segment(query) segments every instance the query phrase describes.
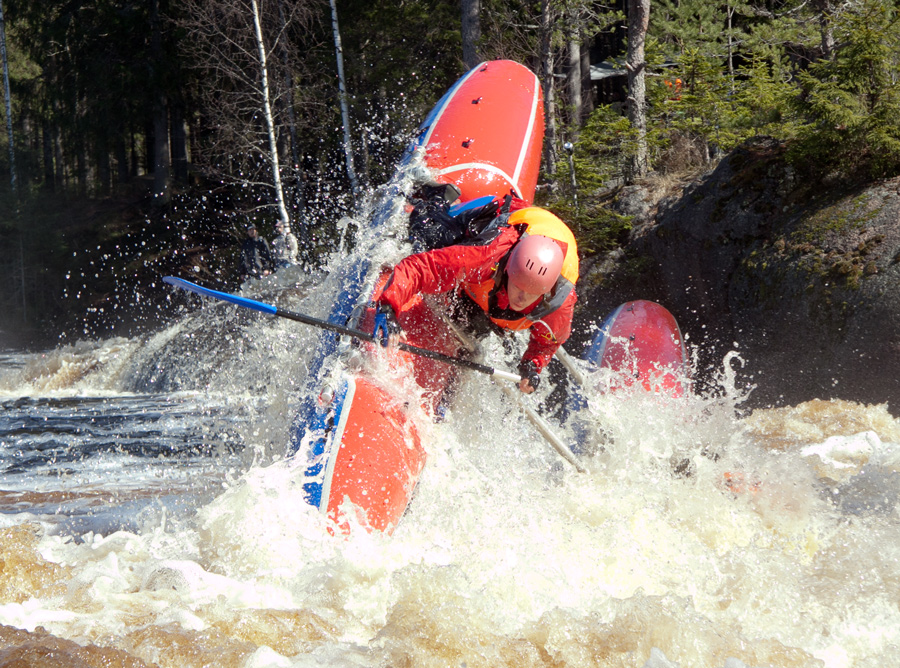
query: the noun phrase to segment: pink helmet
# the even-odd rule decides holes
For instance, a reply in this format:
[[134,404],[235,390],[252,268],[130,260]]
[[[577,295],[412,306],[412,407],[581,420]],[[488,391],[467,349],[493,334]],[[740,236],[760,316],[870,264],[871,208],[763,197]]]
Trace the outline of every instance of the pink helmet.
[[521,290],[533,294],[545,294],[550,292],[556,283],[561,272],[564,260],[564,254],[559,244],[550,237],[538,235],[528,235],[519,241],[514,247],[508,260],[506,270],[509,281]]

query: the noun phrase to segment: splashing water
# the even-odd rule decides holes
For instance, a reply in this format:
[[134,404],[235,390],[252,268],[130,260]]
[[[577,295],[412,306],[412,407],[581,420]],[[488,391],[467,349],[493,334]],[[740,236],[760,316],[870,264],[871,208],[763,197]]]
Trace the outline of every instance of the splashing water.
[[[882,666],[892,662],[900,645],[900,477],[900,424],[885,407],[825,400],[739,417],[740,396],[724,360],[718,394],[672,399],[636,391],[589,395],[589,407],[581,413],[585,475],[568,466],[486,377],[467,374],[444,421],[422,424],[429,458],[412,503],[392,537],[360,531],[336,538],[302,495],[302,469],[283,459],[287,431],[316,352],[316,331],[225,305],[206,303],[161,332],[144,337],[77,344],[35,356],[9,356],[0,383],[3,471],[0,477],[0,650],[6,657],[45,655],[112,666],[601,666],[605,667]],[[375,267],[402,254],[403,244],[384,229],[377,237],[361,233],[349,259],[335,257],[325,274],[305,283],[253,285],[252,296],[321,318],[328,315],[343,268],[368,257]],[[381,375],[396,392],[411,392],[405,379]],[[504,365],[502,346],[490,340],[487,355]]]

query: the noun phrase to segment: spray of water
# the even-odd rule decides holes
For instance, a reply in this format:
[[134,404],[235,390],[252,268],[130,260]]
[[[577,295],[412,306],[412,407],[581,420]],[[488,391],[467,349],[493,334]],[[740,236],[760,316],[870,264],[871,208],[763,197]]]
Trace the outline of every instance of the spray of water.
[[[65,347],[17,368],[2,380],[5,395],[183,393],[231,407],[245,456],[230,462],[193,507],[141,513],[127,530],[66,535],[23,517],[5,521],[0,552],[0,619],[7,644],[29,632],[32,642],[75,656],[92,644],[109,665],[205,666],[627,666],[631,667],[880,666],[893,659],[900,644],[900,523],[897,510],[900,425],[884,407],[824,401],[741,416],[743,393],[734,386],[733,355],[725,359],[715,391],[676,399],[639,391],[602,392],[603,378],[592,378],[580,426],[555,425],[566,439],[584,438],[583,475],[564,462],[488,378],[467,373],[442,423],[418,415],[429,457],[409,509],[391,538],[356,527],[349,536],[335,535],[302,495],[303,469],[283,457],[286,434],[316,349],[316,331],[228,306],[205,304],[155,335]],[[400,207],[384,230],[359,232],[346,252],[329,257],[323,273],[307,283],[247,285],[244,294],[322,318],[335,299],[340,273],[357,262],[391,263],[407,250],[398,227]],[[376,378],[415,405],[417,389],[375,357]],[[489,363],[508,364],[502,345],[491,339],[484,345]],[[353,218],[363,219],[379,199],[374,195]]]

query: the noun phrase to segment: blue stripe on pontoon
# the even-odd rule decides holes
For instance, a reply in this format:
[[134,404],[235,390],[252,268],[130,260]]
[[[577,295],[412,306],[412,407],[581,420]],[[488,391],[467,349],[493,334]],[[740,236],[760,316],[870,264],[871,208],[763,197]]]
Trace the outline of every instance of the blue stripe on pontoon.
[[[325,471],[328,463],[324,455],[329,436],[333,431],[344,409],[344,402],[349,384],[345,380],[336,394],[330,406],[321,407],[312,415],[307,423],[307,428],[310,432],[321,434],[313,444],[312,442],[308,453],[309,463],[304,474],[308,480],[303,485],[304,495],[308,503],[317,508],[321,503]],[[328,425],[328,418],[329,414],[334,415],[334,424]],[[340,444],[333,444],[331,456],[336,455],[335,448],[339,448]]]

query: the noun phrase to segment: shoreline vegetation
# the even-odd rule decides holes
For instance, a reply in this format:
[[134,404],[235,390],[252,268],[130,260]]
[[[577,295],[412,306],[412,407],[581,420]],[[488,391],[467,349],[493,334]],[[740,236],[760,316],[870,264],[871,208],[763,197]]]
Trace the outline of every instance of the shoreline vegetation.
[[[900,13],[890,1],[709,3],[704,0],[622,0],[599,12],[595,3],[540,3],[464,1],[462,23],[458,3],[409,2],[390,8],[349,0],[327,6],[309,0],[293,3],[287,15],[276,2],[175,0],[139,5],[3,0],[3,31],[10,83],[3,110],[10,131],[0,134],[0,344],[36,348],[88,338],[137,333],[161,326],[172,311],[158,277],[185,274],[217,289],[234,290],[236,251],[249,221],[271,239],[275,222],[287,217],[301,238],[305,264],[315,266],[340,243],[342,219],[353,216],[361,198],[386,182],[416,126],[446,88],[473,64],[500,57],[520,61],[533,70],[544,86],[547,126],[538,201],[571,224],[586,263],[582,307],[601,311],[615,298],[661,298],[685,289],[660,270],[662,254],[681,237],[661,238],[669,231],[660,214],[694,206],[694,229],[716,229],[740,200],[755,201],[756,233],[737,242],[779,248],[775,262],[759,249],[740,266],[769,291],[757,290],[760,300],[777,300],[777,275],[790,255],[812,272],[860,287],[891,276],[893,264],[876,256],[894,240],[889,230],[857,239],[875,214],[871,206],[836,206],[900,175]],[[704,185],[728,159],[734,162],[727,198],[710,191]],[[819,217],[779,237],[786,210],[801,216],[821,210]],[[696,340],[704,323],[686,311],[675,316]],[[713,264],[721,238],[693,251]],[[861,248],[821,250],[842,234]],[[826,311],[845,320],[853,305]],[[651,232],[658,241],[654,252],[644,237]],[[719,335],[731,342],[734,322]],[[703,197],[715,199],[718,206],[702,207]]]

